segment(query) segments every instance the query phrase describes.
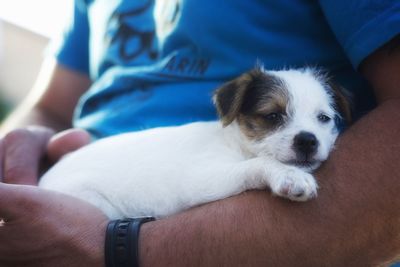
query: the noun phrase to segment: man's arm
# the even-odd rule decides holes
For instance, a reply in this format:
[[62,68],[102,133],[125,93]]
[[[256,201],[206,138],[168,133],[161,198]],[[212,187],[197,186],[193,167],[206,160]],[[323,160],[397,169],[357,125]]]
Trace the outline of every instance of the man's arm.
[[360,70],[373,87],[375,91],[378,102],[381,103],[390,99],[400,99],[400,34],[388,43],[369,56],[368,58],[361,63]]
[[2,136],[0,139],[0,180],[7,182],[31,184],[35,184],[37,180],[41,159],[46,153],[52,161],[56,160],[62,155],[69,151],[72,151],[88,143],[90,138],[88,134],[81,130],[77,130],[69,131],[62,135],[55,138],[55,142],[49,142],[56,131],[72,127],[71,125],[73,110],[76,105],[79,98],[87,89],[90,85],[91,81],[87,75],[70,70],[58,64],[53,60],[47,60],[43,67],[35,85],[29,94],[23,102],[0,127],[0,133]]
[[400,188],[400,52],[389,49],[394,44],[388,44],[377,51],[363,62],[361,70],[375,89],[380,106],[359,121],[340,137],[337,146],[330,159],[316,173],[320,187],[319,196],[314,200],[304,203],[296,203],[273,197],[267,192],[250,192],[234,197],[202,206],[163,220],[144,224],[141,229],[140,242],[140,259],[142,267],[178,266],[375,266],[400,257],[400,200],[399,196]]
[[89,88],[91,81],[88,75],[68,69],[57,63],[52,59],[48,59],[43,65],[40,73],[34,86],[27,97],[11,115],[6,120],[1,127],[1,132],[5,133],[17,128],[30,125],[37,125],[46,126],[57,131],[70,128],[74,109],[81,95]]

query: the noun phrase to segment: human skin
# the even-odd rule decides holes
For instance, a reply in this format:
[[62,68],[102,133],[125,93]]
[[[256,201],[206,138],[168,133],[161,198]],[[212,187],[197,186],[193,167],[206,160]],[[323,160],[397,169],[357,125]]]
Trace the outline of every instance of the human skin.
[[[375,266],[393,260],[400,252],[399,226],[400,221],[398,192],[400,188],[400,167],[398,163],[400,158],[400,100],[399,96],[400,80],[400,56],[398,52],[388,54],[385,46],[365,60],[361,69],[376,90],[380,105],[351,127],[339,138],[337,146],[331,157],[316,173],[320,187],[319,195],[316,199],[303,203],[294,203],[275,197],[264,191],[254,191],[198,207],[169,218],[144,224],[140,236],[140,266],[357,266]],[[0,184],[0,217],[7,221],[0,229],[0,239],[13,242],[0,242],[0,266],[104,266],[104,237],[107,218],[96,208],[76,199],[31,186]],[[56,147],[62,147],[62,142],[58,142]]]
[[37,184],[37,178],[43,163],[43,158],[51,162],[55,162],[63,155],[89,143],[91,138],[88,133],[79,129],[71,129],[55,135],[55,133],[72,127],[72,120],[73,110],[79,98],[91,84],[90,78],[85,75],[70,70],[58,64],[53,60],[47,60],[43,65],[42,70],[35,84],[30,93],[23,102],[6,120],[0,127],[0,181],[11,183],[28,184],[32,185]]

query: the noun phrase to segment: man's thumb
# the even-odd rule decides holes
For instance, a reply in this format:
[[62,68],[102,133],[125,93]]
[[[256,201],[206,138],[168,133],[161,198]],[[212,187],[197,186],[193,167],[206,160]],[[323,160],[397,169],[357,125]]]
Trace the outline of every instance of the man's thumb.
[[53,136],[50,140],[47,147],[47,154],[49,158],[53,163],[57,161],[66,154],[76,150],[90,143],[91,142],[91,138],[88,132],[84,130],[80,129],[70,129],[59,133]]

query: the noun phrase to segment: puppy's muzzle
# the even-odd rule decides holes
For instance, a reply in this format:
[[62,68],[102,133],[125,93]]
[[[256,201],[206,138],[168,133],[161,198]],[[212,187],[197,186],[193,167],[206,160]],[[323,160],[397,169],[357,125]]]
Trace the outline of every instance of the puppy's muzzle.
[[314,155],[315,155],[318,149],[319,145],[319,143],[315,135],[309,132],[302,131],[294,137],[293,146],[294,149],[298,157],[302,159],[303,160],[308,160]]

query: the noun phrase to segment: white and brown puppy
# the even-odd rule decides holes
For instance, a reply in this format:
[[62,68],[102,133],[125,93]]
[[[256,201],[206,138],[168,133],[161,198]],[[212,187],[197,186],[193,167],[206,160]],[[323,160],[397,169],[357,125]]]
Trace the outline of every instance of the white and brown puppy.
[[270,188],[273,194],[297,201],[304,201],[317,195],[317,184],[314,178],[309,172],[318,167],[322,161],[326,160],[338,134],[338,120],[349,117],[348,103],[338,88],[332,86],[325,77],[310,69],[277,71],[265,71],[261,68],[257,68],[226,84],[216,91],[214,100],[222,121],[193,123],[182,126],[159,128],[138,132],[124,134],[100,140],[65,157],[44,175],[39,183],[41,187],[58,191],[86,200],[100,208],[111,218],[146,216],[164,217],[200,204],[232,196],[247,190]]

